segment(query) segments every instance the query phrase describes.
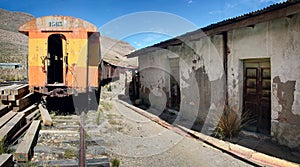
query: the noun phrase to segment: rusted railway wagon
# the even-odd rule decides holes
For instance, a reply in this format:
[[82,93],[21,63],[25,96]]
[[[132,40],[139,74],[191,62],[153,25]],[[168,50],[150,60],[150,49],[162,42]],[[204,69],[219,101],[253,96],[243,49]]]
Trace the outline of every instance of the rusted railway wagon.
[[67,16],[44,16],[46,17],[36,18],[26,23],[19,28],[19,32],[26,34],[28,37],[28,78],[30,88],[36,92],[49,95],[61,96],[86,92],[89,90],[98,89],[98,68],[100,57],[100,48],[99,33],[97,27],[90,23],[81,19]]

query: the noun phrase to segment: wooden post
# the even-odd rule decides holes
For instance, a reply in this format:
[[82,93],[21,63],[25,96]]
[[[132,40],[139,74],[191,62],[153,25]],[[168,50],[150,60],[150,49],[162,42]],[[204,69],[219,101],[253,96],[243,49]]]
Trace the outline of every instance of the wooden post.
[[15,101],[25,96],[29,93],[29,92],[28,88],[27,90],[23,90],[25,91],[19,94],[7,95],[7,101]]
[[9,110],[7,105],[0,105],[0,117],[6,114],[8,111]]
[[44,126],[45,125],[51,126],[53,122],[51,118],[47,109],[42,106],[44,105],[40,104],[39,103],[39,108],[42,118]]
[[24,110],[19,113],[24,113],[25,117],[27,116],[36,110],[38,106],[35,104],[34,104],[30,106]]
[[28,90],[29,90],[29,85],[27,84],[23,84],[25,85],[22,85],[11,90],[11,95],[18,95],[22,94]]
[[31,94],[28,94],[22,98],[18,100],[16,100],[16,106],[18,107],[14,107],[14,111],[19,111],[27,107],[27,106],[31,105],[36,102],[37,102],[37,99],[35,94],[33,93],[29,93]]
[[11,111],[9,112],[0,118],[0,128],[2,128],[2,126],[3,126],[17,114],[16,112]]
[[35,144],[36,144],[38,137],[40,126],[40,120],[34,120],[31,124],[29,128],[26,133],[21,142],[18,146],[16,152],[15,150],[14,156],[15,160],[19,162],[25,162],[30,161],[33,155],[33,149]]
[[0,129],[0,142],[3,142],[4,143],[8,141],[6,140],[13,136],[14,133],[23,125],[24,115],[23,113],[19,113],[15,116]]
[[28,123],[37,118],[40,116],[40,112],[39,109],[36,109],[36,110],[27,116],[26,117],[26,123]]
[[12,167],[13,165],[13,158],[12,154],[1,154],[0,157],[0,167]]

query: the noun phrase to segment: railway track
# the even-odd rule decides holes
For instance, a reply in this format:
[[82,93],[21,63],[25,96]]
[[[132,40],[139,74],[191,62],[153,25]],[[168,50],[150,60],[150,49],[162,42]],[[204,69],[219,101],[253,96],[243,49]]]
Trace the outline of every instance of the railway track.
[[[14,84],[4,86],[0,86],[0,153],[0,166],[11,166],[15,164],[18,166],[24,164],[34,164],[34,166],[44,166],[43,157],[39,156],[47,154],[53,157],[50,165],[69,166],[90,166],[91,164],[94,166],[109,166],[109,161],[98,160],[86,160],[86,151],[85,138],[86,134],[84,130],[84,111],[81,116],[59,116],[52,119],[47,110],[41,96],[30,92],[27,84],[14,83]],[[69,154],[65,145],[75,148],[75,158],[65,156]],[[67,142],[75,139],[79,141],[71,144]],[[57,152],[51,150],[61,150]],[[48,165],[51,160],[47,160]],[[55,146],[55,149],[50,149]],[[65,131],[67,133],[61,133]]]

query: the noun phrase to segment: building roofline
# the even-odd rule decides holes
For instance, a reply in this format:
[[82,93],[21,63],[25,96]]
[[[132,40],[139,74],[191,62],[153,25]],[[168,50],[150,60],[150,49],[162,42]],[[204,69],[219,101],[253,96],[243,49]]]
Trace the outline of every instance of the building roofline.
[[285,17],[289,17],[297,13],[300,13],[300,0],[287,0],[289,1],[274,4],[262,9],[248,13],[232,18],[228,19],[215,23],[211,24],[207,26],[191,32],[189,32],[171,39],[146,47],[131,53],[126,56],[129,58],[139,56],[140,53],[145,53],[149,51],[153,51],[152,47],[165,48],[171,45],[178,45],[182,43],[186,40],[196,40],[206,36],[218,34],[242,27],[251,27],[256,24],[268,21],[274,19]]

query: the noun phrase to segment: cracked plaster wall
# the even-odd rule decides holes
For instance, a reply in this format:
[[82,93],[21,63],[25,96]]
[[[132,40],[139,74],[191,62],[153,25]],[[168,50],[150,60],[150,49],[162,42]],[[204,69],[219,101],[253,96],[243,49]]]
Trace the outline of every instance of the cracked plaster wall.
[[[271,94],[271,136],[281,144],[300,150],[300,54],[300,13],[291,17],[287,17],[257,24],[253,26],[236,29],[228,32],[228,66],[227,70],[228,76],[228,100],[229,106],[237,111],[242,111],[243,93],[243,60],[248,59],[270,58],[271,68],[271,79],[272,83]],[[139,57],[139,63],[141,70],[141,90],[142,98],[145,102],[149,102],[150,93],[154,97],[151,105],[155,105],[159,108],[165,107],[166,100],[162,100],[158,97],[165,99],[169,96],[169,57],[179,56],[181,102],[179,116],[177,120],[180,124],[191,127],[194,122],[198,121],[203,124],[202,133],[210,134],[216,125],[218,120],[222,113],[225,101],[225,78],[223,64],[223,39],[222,35],[214,35],[210,37],[205,37],[195,41],[185,41],[183,45],[169,46],[167,50],[158,50]]]
[[[175,123],[183,125],[190,128],[196,122],[203,125],[202,132],[207,134],[211,134],[213,129],[215,128],[223,111],[225,98],[225,93],[224,88],[225,78],[223,64],[223,39],[221,35],[214,35],[216,36],[202,38],[196,41],[185,41],[183,44],[174,46],[168,46],[167,50],[165,49],[159,49],[153,52],[148,53],[139,57],[141,88],[141,97],[144,102],[148,103],[152,106],[161,109],[166,105],[162,104],[166,102],[165,97],[169,97],[169,76],[170,72],[169,58],[179,57],[179,71],[181,99],[180,107],[180,111]],[[165,92],[161,94],[156,92]],[[154,95],[154,99],[150,97]]]
[[271,78],[272,82],[271,95],[271,136],[281,144],[300,150],[300,65],[300,15],[298,14],[288,18],[289,17],[273,20],[268,22],[257,24],[253,27],[249,27],[241,28],[228,32],[228,45],[230,53],[228,57],[228,85],[229,105],[237,110],[241,110],[242,106],[243,84],[243,60],[246,59],[270,58],[271,68]]

